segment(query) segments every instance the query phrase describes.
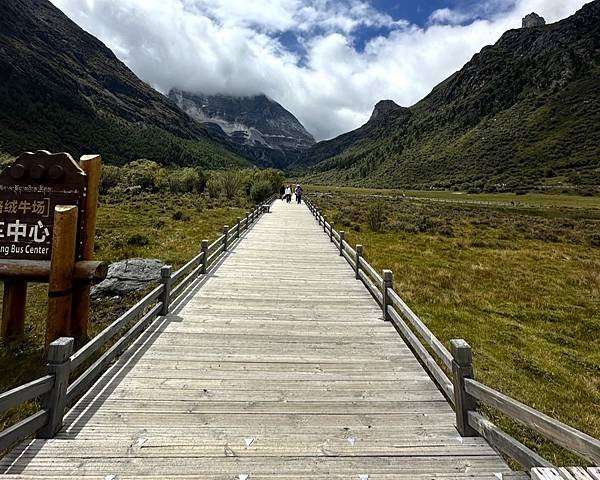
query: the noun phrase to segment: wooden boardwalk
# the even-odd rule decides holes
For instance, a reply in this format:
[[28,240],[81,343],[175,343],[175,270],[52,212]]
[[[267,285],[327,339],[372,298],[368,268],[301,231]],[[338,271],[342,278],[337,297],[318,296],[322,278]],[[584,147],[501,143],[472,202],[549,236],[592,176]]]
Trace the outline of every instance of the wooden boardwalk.
[[66,416],[64,429],[54,440],[34,440],[13,450],[0,464],[0,472],[11,478],[92,478],[114,480],[134,478],[255,479],[488,479],[509,478],[510,469],[482,438],[461,438],[454,427],[455,417],[451,408],[390,323],[383,321],[380,308],[316,224],[306,207],[276,201],[270,213],[261,218],[215,271],[172,314],[158,319]]

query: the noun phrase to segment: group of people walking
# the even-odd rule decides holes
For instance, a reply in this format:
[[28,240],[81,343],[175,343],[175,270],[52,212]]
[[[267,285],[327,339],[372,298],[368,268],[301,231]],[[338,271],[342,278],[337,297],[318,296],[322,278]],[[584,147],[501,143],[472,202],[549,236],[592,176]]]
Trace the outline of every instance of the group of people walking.
[[295,196],[297,204],[301,204],[303,191],[301,186],[298,184],[293,190],[291,185],[286,186],[283,194],[282,199],[286,201],[286,203],[291,203],[292,195],[293,193]]

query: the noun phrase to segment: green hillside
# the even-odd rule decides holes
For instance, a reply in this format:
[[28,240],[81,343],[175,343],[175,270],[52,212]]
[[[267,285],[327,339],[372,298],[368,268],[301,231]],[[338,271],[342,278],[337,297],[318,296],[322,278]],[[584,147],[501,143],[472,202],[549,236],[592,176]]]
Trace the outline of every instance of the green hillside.
[[485,48],[461,70],[439,85],[424,99],[408,110],[388,101],[379,103],[370,121],[359,129],[332,140],[319,143],[307,153],[304,164],[309,166],[308,180],[323,183],[338,183],[372,187],[469,189],[490,191],[540,187],[548,183],[593,188],[600,185],[600,42],[600,0],[586,6],[573,17],[552,25],[508,31],[495,46]]
[[26,150],[46,149],[56,151],[66,150],[75,155],[99,151],[109,163],[121,164],[139,158],[147,158],[164,164],[197,165],[208,167],[222,167],[249,163],[229,149],[227,145],[212,138],[205,128],[186,115],[165,97],[140,80],[101,42],[81,29],[47,0],[15,0],[0,3],[0,152],[18,154]]

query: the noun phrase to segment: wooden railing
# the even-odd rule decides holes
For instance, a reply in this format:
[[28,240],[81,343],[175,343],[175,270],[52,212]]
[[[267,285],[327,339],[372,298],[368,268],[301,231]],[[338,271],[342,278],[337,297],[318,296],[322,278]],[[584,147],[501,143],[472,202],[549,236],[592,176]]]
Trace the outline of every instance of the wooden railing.
[[[161,283],[80,349],[73,353],[73,338],[60,338],[49,345],[47,375],[0,394],[0,413],[36,399],[40,400],[41,407],[39,411],[0,432],[0,452],[35,434],[39,438],[53,438],[61,428],[66,407],[82,396],[114,360],[158,317],[167,314],[172,306],[179,301],[201,275],[206,274],[219,258],[239,240],[242,231],[246,230],[264,213],[269,211],[271,202],[277,197],[273,196],[236,221],[232,229],[225,225],[222,235],[209,245],[207,240],[201,241],[201,252],[172,274],[170,265],[161,269]],[[131,322],[135,322],[125,333],[119,336]],[[115,341],[106,351],[100,353],[111,341]],[[82,365],[93,362],[81,371]]]
[[392,322],[455,410],[457,431],[463,436],[482,436],[494,447],[529,470],[535,467],[554,467],[551,463],[508,434],[476,411],[477,402],[492,407],[512,419],[589,462],[600,464],[600,441],[493,389],[474,379],[471,347],[463,340],[452,340],[450,352],[436,337],[393,289],[393,276],[391,270],[383,270],[382,276],[363,258],[363,247],[357,244],[355,250],[346,242],[344,231],[337,232],[320,209],[309,198],[305,198],[306,204],[320,226],[356,273],[356,278],[361,280],[381,307],[384,318]]

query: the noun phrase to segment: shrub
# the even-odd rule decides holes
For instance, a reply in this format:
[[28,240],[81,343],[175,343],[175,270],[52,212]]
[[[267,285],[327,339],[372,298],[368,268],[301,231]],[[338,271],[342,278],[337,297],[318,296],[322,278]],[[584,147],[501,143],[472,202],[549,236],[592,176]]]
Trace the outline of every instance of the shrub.
[[222,180],[221,176],[216,174],[212,174],[206,183],[206,190],[211,198],[217,198],[222,194],[223,188]]
[[186,221],[190,220],[190,216],[182,211],[180,210],[176,210],[172,215],[172,219],[178,221]]
[[153,192],[166,190],[168,186],[168,176],[165,169],[155,162],[143,159],[131,162],[121,169],[122,175],[125,185],[130,187],[139,186],[145,190]]
[[232,199],[240,194],[243,186],[243,179],[241,173],[238,171],[232,170],[223,172],[221,175],[222,181],[222,188],[223,192],[228,199]]
[[284,180],[284,176],[281,171],[269,168],[270,169],[258,170],[254,171],[254,178],[252,184],[253,184],[259,181],[264,181],[268,182],[271,186],[271,193],[277,192],[283,184]]
[[258,180],[253,183],[250,190],[250,196],[253,202],[257,203],[261,202],[265,200],[273,193],[273,189],[272,185],[269,181],[265,180]]
[[101,194],[107,194],[110,189],[118,186],[121,180],[122,176],[121,169],[118,167],[110,165],[105,165],[102,167],[102,171],[99,190]]
[[158,230],[162,229],[165,225],[166,223],[164,219],[163,218],[159,218],[154,221],[153,226],[156,230]]
[[367,218],[367,222],[372,231],[378,232],[382,229],[386,219],[385,212],[386,206],[384,202],[379,200],[370,204],[367,210],[366,214]]
[[169,188],[172,193],[183,193],[199,191],[201,186],[200,183],[201,178],[199,173],[196,169],[189,167],[176,169],[169,173],[168,178]]
[[145,246],[149,244],[149,240],[148,237],[142,234],[137,233],[130,236],[127,240],[127,245],[134,246]]

